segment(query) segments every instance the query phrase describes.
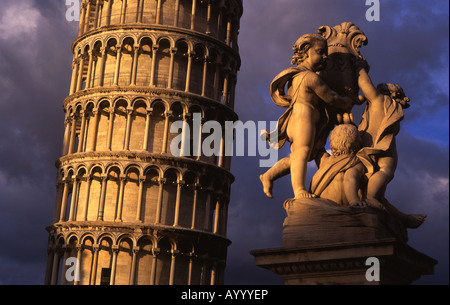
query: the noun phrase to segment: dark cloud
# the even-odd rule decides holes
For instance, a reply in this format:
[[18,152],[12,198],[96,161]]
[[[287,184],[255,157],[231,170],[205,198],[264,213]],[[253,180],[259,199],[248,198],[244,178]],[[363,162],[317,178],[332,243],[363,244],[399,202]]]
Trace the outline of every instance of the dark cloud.
[[[276,75],[290,64],[293,43],[304,33],[315,32],[320,25],[334,26],[344,21],[352,21],[362,29],[369,38],[369,44],[361,49],[372,68],[370,73],[374,82],[395,82],[400,84],[411,99],[412,107],[406,110],[402,129],[398,137],[399,165],[395,178],[388,188],[388,198],[402,210],[409,213],[428,213],[427,221],[420,229],[410,231],[410,244],[418,250],[439,260],[435,275],[422,278],[420,283],[433,284],[448,284],[448,211],[448,1],[381,1],[381,22],[367,22],[364,15],[368,7],[360,0],[331,1],[327,0],[244,0],[244,14],[241,21],[239,42],[242,65],[238,76],[236,110],[241,120],[269,121],[276,120],[283,111],[271,102],[268,92],[269,84]],[[61,153],[64,117],[62,103],[68,93],[72,55],[70,48],[77,31],[77,24],[65,21],[65,0],[2,0],[0,15],[0,230],[0,284],[41,284],[45,273],[47,238],[45,227],[50,224],[54,207],[56,174],[54,163]],[[282,207],[284,199],[292,196],[289,176],[278,180],[274,188],[275,199],[271,200],[264,196],[258,177],[265,169],[260,168],[257,157],[233,157],[232,171],[236,178],[232,188],[228,225],[228,236],[233,242],[229,249],[226,273],[226,284],[282,284],[281,280],[270,272],[254,266],[250,250],[280,246],[285,213]],[[280,158],[290,152],[286,146],[280,153]],[[16,19],[4,18],[9,13],[16,13]],[[312,167],[307,177],[313,176]],[[361,107],[354,111],[361,114]]]

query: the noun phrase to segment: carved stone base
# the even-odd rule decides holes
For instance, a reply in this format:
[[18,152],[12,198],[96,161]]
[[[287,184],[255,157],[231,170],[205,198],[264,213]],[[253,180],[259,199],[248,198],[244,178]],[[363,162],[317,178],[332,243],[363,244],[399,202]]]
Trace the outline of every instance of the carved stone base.
[[341,206],[329,200],[318,198],[306,199],[286,200],[284,207],[287,213],[283,226],[284,226],[282,245],[284,247],[291,247],[329,243],[350,242],[355,242],[395,237],[399,241],[407,242],[407,233],[405,227],[396,219],[387,214],[386,212],[372,207],[361,207]]
[[[269,270],[277,274],[284,279],[286,285],[407,285],[418,279],[423,275],[433,274],[435,265],[437,261],[392,238],[357,243],[325,244],[312,247],[282,248],[250,251],[255,258],[255,265]],[[371,265],[365,266],[368,257],[376,257],[379,261],[380,276],[379,281],[367,281],[366,274]]]
[[[286,200],[285,205],[288,216],[285,221],[281,248],[272,249],[254,250],[250,252],[255,258],[255,265],[272,271],[284,279],[287,285],[341,284],[346,285],[378,285],[409,284],[422,276],[434,273],[434,266],[437,261],[417,251],[406,244],[407,237],[405,228],[398,222],[383,211],[369,207],[365,208],[354,208],[347,206],[340,206],[332,202],[321,199]],[[366,260],[370,257],[378,258],[379,265],[379,281],[368,281],[365,274],[372,265],[366,265]]]

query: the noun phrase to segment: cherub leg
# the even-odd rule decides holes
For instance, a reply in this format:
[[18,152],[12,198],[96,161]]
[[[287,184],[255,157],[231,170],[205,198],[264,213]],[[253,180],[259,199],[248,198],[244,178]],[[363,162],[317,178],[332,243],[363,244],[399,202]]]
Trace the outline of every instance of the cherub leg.
[[272,192],[273,184],[274,181],[290,173],[290,168],[291,164],[289,156],[278,161],[274,166],[264,173],[265,174],[260,175],[260,179],[263,185],[263,189],[265,194],[270,198],[273,198]]
[[383,205],[378,198],[383,198],[384,191],[388,183],[393,179],[396,166],[396,159],[391,157],[383,157],[378,160],[378,164],[380,168],[380,170],[374,173],[369,179],[367,187],[367,202],[374,207],[383,209]]
[[291,146],[291,153],[290,157],[291,161],[291,166],[290,170],[291,174],[291,180],[295,198],[311,198],[315,196],[306,190],[305,184],[307,165],[312,149],[312,143],[309,145],[304,145],[303,139],[298,138],[294,141]]
[[400,211],[394,206],[385,198],[383,198],[383,204],[386,208],[386,209],[390,214],[398,219],[404,224],[406,228],[417,228],[421,225],[422,225],[425,220],[427,216],[426,214],[406,214]]

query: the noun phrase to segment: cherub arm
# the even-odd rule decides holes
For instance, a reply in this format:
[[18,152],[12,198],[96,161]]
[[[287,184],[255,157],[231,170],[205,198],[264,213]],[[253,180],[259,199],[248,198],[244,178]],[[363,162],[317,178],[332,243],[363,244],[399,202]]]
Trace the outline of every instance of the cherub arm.
[[[364,69],[360,69],[357,74],[358,80],[358,84],[365,98],[369,101],[374,101],[378,99],[383,99],[383,95],[376,89],[371,80],[366,70]],[[361,102],[361,97],[360,100]]]
[[353,100],[349,97],[345,97],[341,96],[329,87],[321,78],[321,77],[314,73],[308,73],[308,79],[309,89],[313,91],[319,98],[331,106],[332,106],[346,110],[350,110],[353,105]]

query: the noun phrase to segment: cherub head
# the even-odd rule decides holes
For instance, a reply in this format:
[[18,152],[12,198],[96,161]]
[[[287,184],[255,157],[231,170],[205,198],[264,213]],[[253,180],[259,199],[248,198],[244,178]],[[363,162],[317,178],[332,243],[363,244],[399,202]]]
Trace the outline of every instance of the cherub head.
[[309,66],[314,72],[319,71],[325,68],[328,54],[328,49],[327,42],[325,38],[317,34],[305,34],[300,37],[296,42],[293,47],[294,55],[291,62],[293,65],[297,65],[304,64]]
[[329,138],[330,146],[333,155],[338,156],[344,154],[354,154],[359,151],[361,145],[361,141],[360,134],[356,126],[352,124],[342,124],[336,126],[332,131]]
[[409,105],[410,100],[409,98],[405,96],[405,94],[403,90],[400,86],[396,84],[386,83],[382,83],[377,86],[378,91],[381,93],[390,97],[398,103],[405,109],[410,107],[410,103]]

